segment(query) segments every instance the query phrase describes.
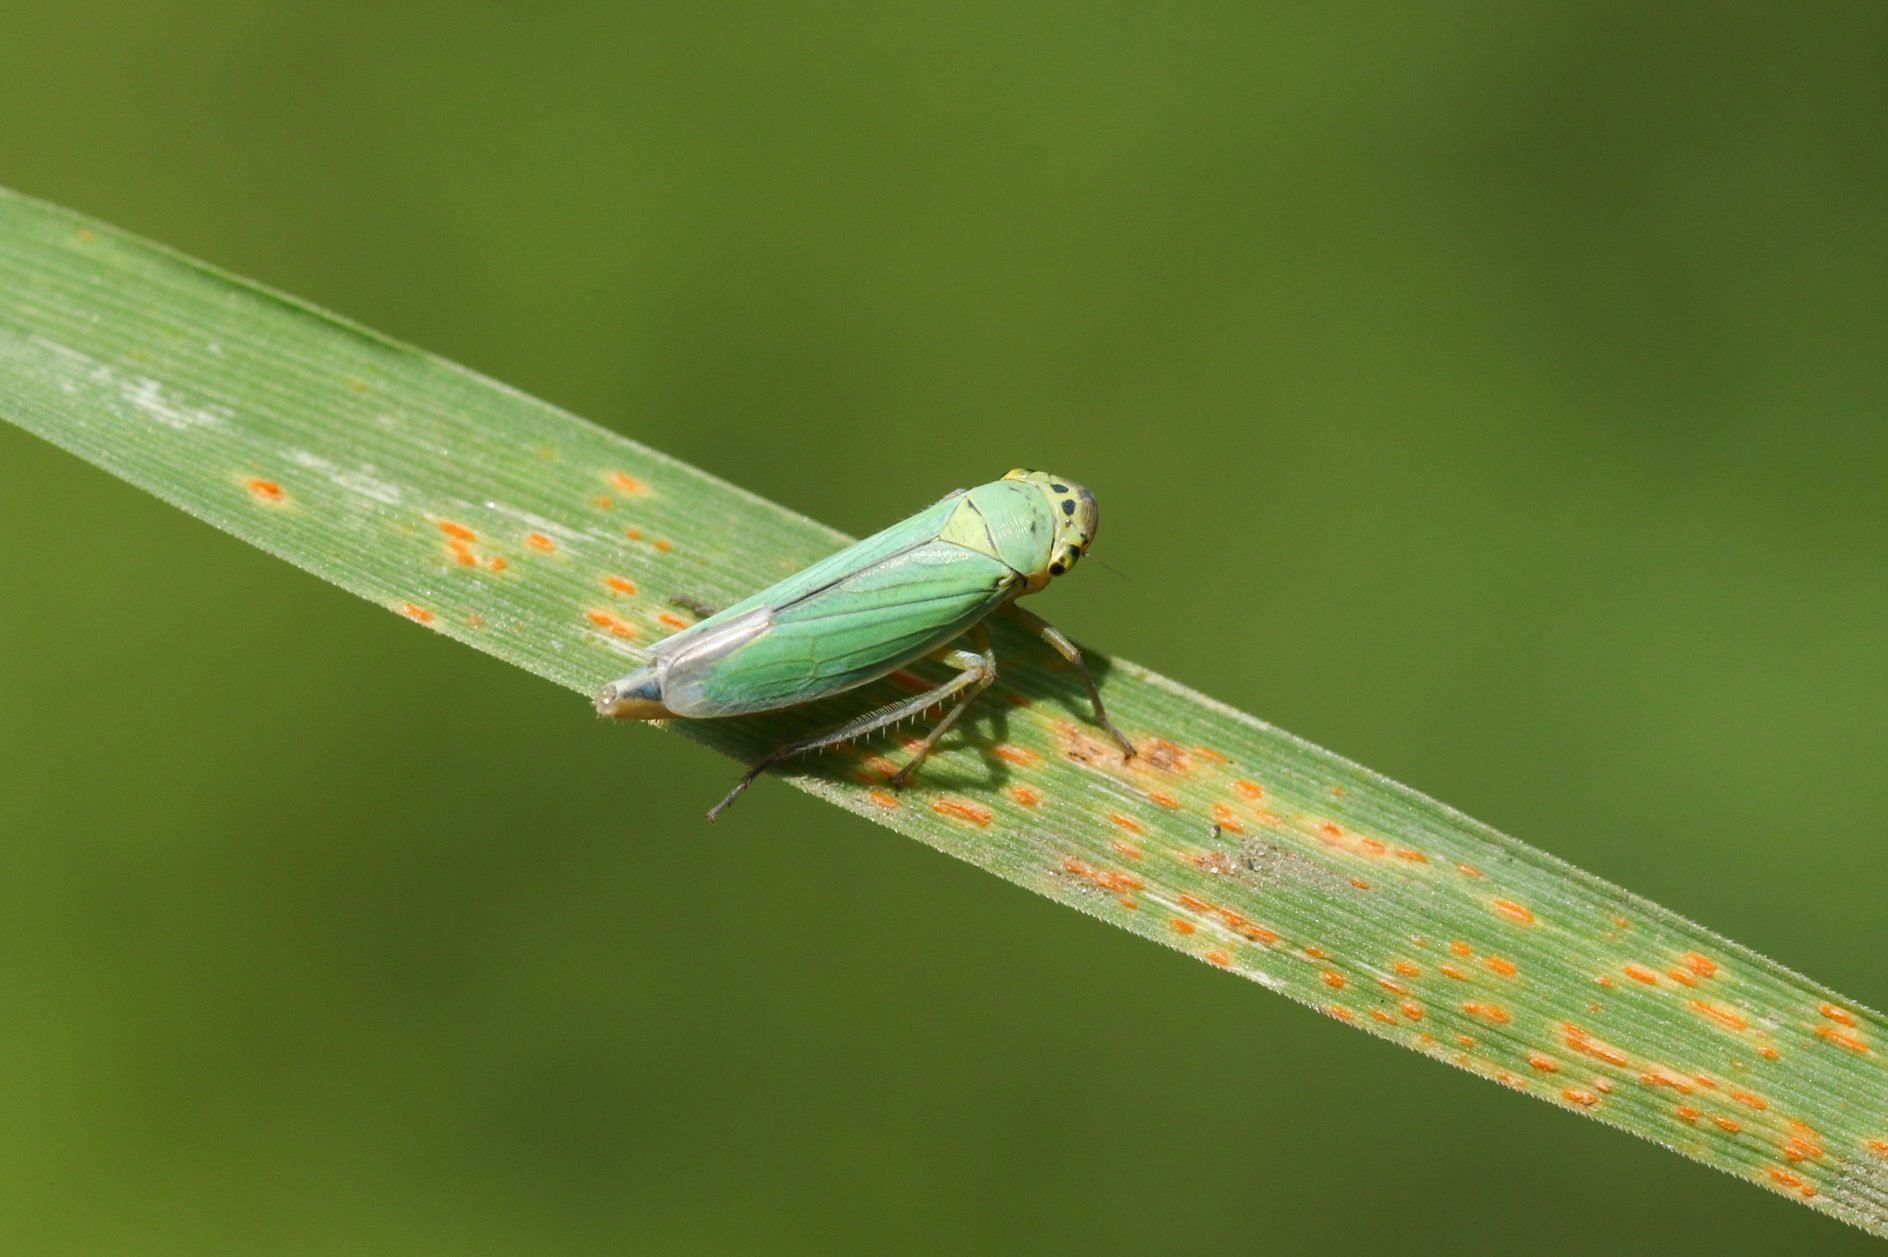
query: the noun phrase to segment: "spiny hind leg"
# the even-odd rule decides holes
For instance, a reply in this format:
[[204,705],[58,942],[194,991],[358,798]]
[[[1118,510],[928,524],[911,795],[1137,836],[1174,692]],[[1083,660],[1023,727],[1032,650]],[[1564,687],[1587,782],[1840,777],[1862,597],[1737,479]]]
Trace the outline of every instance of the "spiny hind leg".
[[1124,751],[1124,758],[1132,758],[1136,753],[1134,745],[1107,716],[1097,687],[1083,659],[1080,649],[1067,637],[1042,618],[1011,603],[1005,610],[1028,630],[1053,648],[1074,666],[1084,682],[1092,701],[1096,723],[1112,735]]
[[917,715],[974,686],[972,692],[950,712],[920,748],[912,761],[892,779],[895,785],[902,786],[935,743],[961,713],[963,706],[994,679],[994,659],[989,650],[987,638],[980,628],[973,631],[983,649],[979,651],[951,649],[933,653],[930,657],[959,669],[958,675],[930,690],[868,712],[821,735],[775,748],[749,768],[724,798],[708,811],[708,820],[713,821],[768,768],[781,761],[808,752],[853,741]]

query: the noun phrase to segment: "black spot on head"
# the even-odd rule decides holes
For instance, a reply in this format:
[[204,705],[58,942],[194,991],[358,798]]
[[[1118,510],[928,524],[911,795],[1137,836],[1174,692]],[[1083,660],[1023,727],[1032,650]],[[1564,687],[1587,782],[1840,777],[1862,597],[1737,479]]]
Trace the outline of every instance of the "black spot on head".
[[1064,499],[1061,503],[1061,507],[1065,516],[1071,516],[1075,513],[1076,505],[1072,499]]
[[1064,574],[1065,570],[1064,566],[1059,562],[1055,562],[1050,565],[1049,571],[1052,576],[1060,576]]
[[1061,493],[1065,493],[1069,491],[1065,484],[1057,483],[1052,483],[1050,487],[1054,492]]

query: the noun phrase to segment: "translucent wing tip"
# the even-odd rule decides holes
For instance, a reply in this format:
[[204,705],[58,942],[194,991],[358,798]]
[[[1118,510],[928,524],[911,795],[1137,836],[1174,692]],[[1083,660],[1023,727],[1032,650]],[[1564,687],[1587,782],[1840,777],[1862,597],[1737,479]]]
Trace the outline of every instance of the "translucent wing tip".
[[675,714],[662,701],[660,680],[653,667],[645,667],[601,687],[595,694],[594,703],[599,715],[612,718],[649,720],[670,718]]

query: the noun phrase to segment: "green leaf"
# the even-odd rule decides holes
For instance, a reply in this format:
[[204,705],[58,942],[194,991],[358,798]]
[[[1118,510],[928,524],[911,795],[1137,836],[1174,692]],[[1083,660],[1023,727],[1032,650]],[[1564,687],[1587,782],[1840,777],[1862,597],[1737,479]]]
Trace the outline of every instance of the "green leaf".
[[[1001,678],[972,727],[948,740],[910,791],[885,787],[896,749],[882,741],[795,769],[797,786],[1051,898],[1247,978],[1364,1030],[1638,1135],[1888,1237],[1888,1025],[1881,1016],[1696,925],[1317,747],[1126,661],[1094,658],[1110,710],[1141,748],[1130,763],[1091,725],[1077,678],[1043,647],[998,626]],[[460,368],[295,301],[59,209],[0,193],[0,414],[219,527],[416,622],[586,695],[682,622],[672,597],[725,603],[830,551],[846,538],[696,470]],[[746,757],[877,696],[768,719],[673,725],[674,731]]]

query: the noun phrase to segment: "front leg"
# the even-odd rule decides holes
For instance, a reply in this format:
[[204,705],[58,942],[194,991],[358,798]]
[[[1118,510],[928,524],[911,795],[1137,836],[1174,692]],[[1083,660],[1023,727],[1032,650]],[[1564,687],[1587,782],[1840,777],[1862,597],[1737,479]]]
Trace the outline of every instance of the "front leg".
[[1131,759],[1136,753],[1134,745],[1107,716],[1097,687],[1084,661],[1080,650],[1071,640],[1040,617],[1011,603],[1004,610],[1033,634],[1052,647],[1075,667],[1085,684],[1091,698],[1096,722],[1116,739],[1123,750],[1125,759]]

